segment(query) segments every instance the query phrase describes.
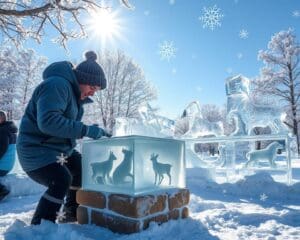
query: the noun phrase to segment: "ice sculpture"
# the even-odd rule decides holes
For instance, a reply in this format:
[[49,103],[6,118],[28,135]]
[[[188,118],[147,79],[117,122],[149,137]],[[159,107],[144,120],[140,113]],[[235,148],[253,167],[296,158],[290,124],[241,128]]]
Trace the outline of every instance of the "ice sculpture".
[[138,110],[139,116],[135,118],[128,118],[122,117],[116,118],[114,127],[113,131],[115,136],[141,135],[145,136],[160,137],[172,137],[174,134],[174,121],[165,117],[155,114],[151,106],[148,104],[145,106],[141,106]]
[[218,136],[223,135],[224,131],[222,122],[211,122],[207,120],[204,119],[201,113],[200,106],[198,101],[193,101],[186,107],[183,113],[182,117],[187,119],[188,120],[189,130],[181,137],[186,138],[195,138],[205,136]]
[[169,178],[169,185],[171,185],[171,177],[170,172],[172,165],[170,164],[166,164],[158,162],[157,159],[159,155],[160,154],[151,154],[151,156],[150,160],[151,160],[153,165],[153,169],[155,173],[155,179],[154,184],[160,185],[161,184],[163,179],[164,179],[164,174],[167,174]]
[[275,160],[277,156],[277,152],[280,148],[281,150],[283,149],[283,145],[282,145],[276,141],[268,145],[265,149],[255,150],[248,152],[246,156],[248,160],[245,165],[247,167],[250,165],[259,165],[257,164],[261,161],[268,161],[271,167],[276,167]]
[[265,127],[269,126],[272,132],[278,134],[284,134],[288,133],[288,129],[282,122],[285,117],[285,113],[282,113],[278,108],[267,106],[257,105],[252,102],[250,98],[250,89],[249,91],[250,80],[240,75],[230,78],[226,80],[227,107],[227,119],[234,121],[236,129],[231,135],[235,136],[238,135],[242,135],[246,134],[251,135],[254,128],[257,127]]
[[82,184],[83,189],[88,190],[122,193],[133,195],[149,192],[159,189],[168,188],[181,188],[185,187],[185,146],[184,142],[179,140],[158,138],[142,136],[126,136],[121,137],[114,137],[109,139],[89,140],[82,141],[83,173]]

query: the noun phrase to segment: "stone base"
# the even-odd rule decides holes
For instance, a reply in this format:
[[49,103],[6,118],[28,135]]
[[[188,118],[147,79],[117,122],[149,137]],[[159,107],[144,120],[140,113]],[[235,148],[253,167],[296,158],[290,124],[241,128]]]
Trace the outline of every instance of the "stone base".
[[138,232],[147,228],[152,221],[160,224],[168,221],[183,218],[187,218],[189,214],[187,206],[189,202],[190,194],[188,189],[173,189],[169,192],[159,193],[156,195],[151,195],[133,196],[122,194],[114,194],[90,191],[80,190],[77,193],[77,201],[80,205],[77,211],[77,215],[78,223],[83,224],[93,224],[107,228],[115,232],[122,233],[131,233]]

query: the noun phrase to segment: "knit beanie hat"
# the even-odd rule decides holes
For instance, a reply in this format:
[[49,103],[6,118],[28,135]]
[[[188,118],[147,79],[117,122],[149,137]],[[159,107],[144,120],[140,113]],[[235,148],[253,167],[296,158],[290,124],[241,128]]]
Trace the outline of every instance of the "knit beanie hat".
[[93,51],[87,51],[85,54],[85,58],[86,60],[82,62],[76,67],[74,71],[78,82],[80,84],[84,84],[94,86],[98,86],[102,88],[100,89],[105,89],[106,87],[106,78],[104,73],[100,65],[96,62],[97,56],[97,54]]

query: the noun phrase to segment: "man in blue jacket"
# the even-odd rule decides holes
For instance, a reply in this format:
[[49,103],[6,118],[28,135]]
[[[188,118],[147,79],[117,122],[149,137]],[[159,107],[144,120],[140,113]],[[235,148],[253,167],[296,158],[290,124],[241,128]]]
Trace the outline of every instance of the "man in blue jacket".
[[81,186],[81,155],[74,149],[76,145],[76,140],[86,136],[90,138],[97,139],[103,136],[110,137],[111,135],[101,128],[95,125],[87,126],[81,122],[83,111],[83,104],[93,102],[88,96],[93,96],[95,92],[106,88],[106,79],[103,71],[96,61],[97,56],[94,52],[90,51],[85,54],[86,60],[80,63],[75,69],[71,63],[66,61],[53,63],[47,67],[43,73],[43,80],[36,88],[27,106],[23,117],[21,121],[19,135],[17,141],[17,151],[20,163],[25,172],[35,181],[47,187],[46,192],[42,195],[35,212],[31,224],[40,224],[42,219],[54,222],[66,195],[66,201],[64,205],[64,210],[66,214],[66,221],[76,221],[76,210],[78,205],[76,202],[76,192]]
[[[2,111],[0,111],[0,177],[4,176],[10,171],[11,171],[14,165],[15,161],[15,152],[16,134],[18,130],[14,123],[11,121],[7,121],[7,117],[6,112]],[[0,183],[0,200],[1,200],[10,193],[9,189]]]

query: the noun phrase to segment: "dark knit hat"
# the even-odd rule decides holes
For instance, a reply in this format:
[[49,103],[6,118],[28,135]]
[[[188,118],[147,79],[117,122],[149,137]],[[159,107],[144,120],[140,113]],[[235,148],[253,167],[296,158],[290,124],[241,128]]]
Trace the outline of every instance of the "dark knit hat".
[[79,84],[84,84],[101,87],[101,89],[105,89],[106,87],[106,78],[102,68],[101,67],[96,61],[97,57],[96,53],[92,51],[88,51],[84,54],[86,60],[80,63],[75,69],[75,73],[77,80]]

